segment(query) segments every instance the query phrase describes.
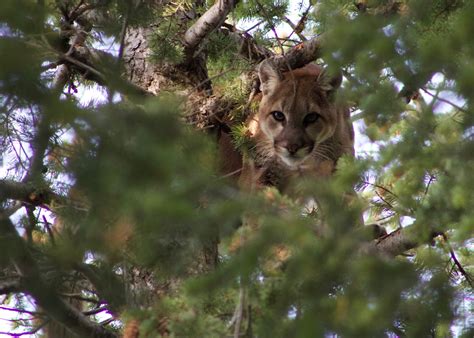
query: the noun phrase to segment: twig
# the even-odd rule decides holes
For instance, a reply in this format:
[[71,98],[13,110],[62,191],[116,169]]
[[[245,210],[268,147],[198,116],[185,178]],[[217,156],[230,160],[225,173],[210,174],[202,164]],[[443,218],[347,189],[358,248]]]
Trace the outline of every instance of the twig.
[[25,231],[28,243],[33,243],[33,239],[32,234],[37,222],[36,218],[34,214],[35,207],[31,205],[25,205],[25,208],[27,212],[28,223],[25,227]]
[[45,228],[50,238],[52,245],[55,246],[55,240],[54,235],[52,231],[50,225],[49,227],[49,222],[47,221],[46,216],[43,215],[43,220]]
[[226,74],[236,70],[238,69],[234,67],[229,67],[229,68],[211,77],[209,77],[195,85],[193,89],[196,91],[198,91],[204,85],[211,82],[213,80],[225,75]]
[[437,100],[445,103],[450,105],[458,110],[462,112],[467,113],[467,110],[452,102],[446,99],[441,97],[437,94],[433,94],[428,91],[425,87],[421,87],[420,89],[427,94]]
[[280,41],[279,37],[276,31],[276,29],[271,20],[269,17],[268,13],[262,4],[257,0],[256,3],[265,16],[266,19],[268,24],[269,24],[272,31],[280,48],[282,56],[283,54],[284,56],[285,52],[283,46]]
[[474,289],[474,286],[473,279],[469,273],[465,270],[457,258],[453,249],[447,238],[446,234],[443,233],[442,236],[448,248],[450,255],[451,259],[453,260],[454,264],[455,265],[471,287],[472,288]]
[[301,19],[296,26],[289,18],[285,16],[284,19],[284,20],[292,29],[293,30],[291,34],[289,34],[288,38],[290,38],[295,32],[302,41],[307,41],[307,38],[299,31],[300,27],[298,26],[303,25],[304,25],[304,23],[303,19],[305,18],[305,14],[304,14]]
[[382,186],[375,183],[372,183],[368,181],[364,181],[363,183],[369,185],[374,186],[372,187],[378,188],[390,194],[396,198],[398,199],[399,197],[394,193],[388,189]]
[[436,176],[431,174],[429,175],[429,179],[426,186],[423,196],[422,201],[424,201],[427,195],[432,182],[436,179]]
[[85,297],[80,294],[76,294],[62,293],[61,296],[79,300],[96,304],[101,304],[102,302],[96,299],[88,297]]
[[66,54],[59,55],[60,60],[66,61],[83,69],[93,74],[97,77],[99,84],[104,84],[105,82],[105,78],[103,74],[94,68],[78,60],[77,60],[70,56]]
[[259,21],[255,24],[245,30],[244,33],[248,33],[252,30],[260,25],[265,22],[265,20],[261,20]]
[[116,320],[114,317],[112,317],[108,319],[101,322],[100,323],[101,326],[105,326],[111,323]]
[[8,307],[0,306],[1,311],[2,310],[14,312],[21,313],[29,314],[33,316],[44,316],[45,314],[41,312],[24,310],[22,309],[12,308]]
[[224,179],[230,177],[239,173],[242,171],[242,168],[240,168],[236,170],[226,174],[219,177],[218,179]]
[[98,307],[98,308],[83,312],[84,315],[88,316],[97,314],[101,312],[106,311],[108,310],[108,306],[101,306],[103,307]]
[[394,209],[393,205],[387,201],[376,191],[375,190],[375,194],[391,209]]
[[29,336],[34,335],[38,332],[49,323],[50,319],[46,319],[39,325],[32,330],[19,333],[9,332],[0,332],[0,335],[6,335],[10,337],[19,337],[27,335]]

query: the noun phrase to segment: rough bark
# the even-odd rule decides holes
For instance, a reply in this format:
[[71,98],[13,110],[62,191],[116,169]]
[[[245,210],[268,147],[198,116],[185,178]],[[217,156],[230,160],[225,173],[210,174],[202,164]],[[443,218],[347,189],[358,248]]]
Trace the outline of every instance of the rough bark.
[[159,65],[151,62],[150,58],[151,54],[150,40],[153,33],[153,26],[147,27],[139,27],[129,28],[125,37],[124,44],[125,42],[123,60],[125,67],[127,77],[130,82],[152,94],[157,95],[162,89],[167,87],[172,83],[172,79],[164,75],[166,73],[172,73],[170,69],[167,72],[166,65]]
[[[199,127],[209,124],[209,116],[218,114],[219,110],[229,110],[229,105],[213,96],[208,96],[212,91],[211,83],[207,73],[206,57],[204,49],[206,37],[213,31],[219,28],[224,21],[227,15],[234,7],[237,1],[219,0],[206,12],[184,33],[183,42],[185,54],[185,59],[181,64],[173,65],[165,62],[155,63],[151,60],[152,51],[151,40],[155,26],[151,25],[147,27],[129,27],[124,40],[123,60],[128,80],[133,84],[155,95],[159,94],[163,90],[177,84],[183,89],[182,94],[187,95],[188,107],[196,111],[195,115],[200,117],[192,123]],[[129,301],[135,305],[151,304],[156,301],[156,297],[173,292],[180,283],[179,279],[170,279],[161,283],[157,283],[152,272],[136,267],[130,267],[128,272],[130,284]],[[214,269],[217,263],[217,240],[203,243],[203,250],[196,258],[194,263],[188,269],[189,274],[202,274]]]

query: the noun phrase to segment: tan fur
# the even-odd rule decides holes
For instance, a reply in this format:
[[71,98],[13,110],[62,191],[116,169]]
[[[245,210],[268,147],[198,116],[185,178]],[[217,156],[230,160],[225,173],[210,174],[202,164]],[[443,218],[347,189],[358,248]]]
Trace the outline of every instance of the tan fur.
[[[353,130],[348,109],[335,103],[333,95],[340,83],[341,77],[330,78],[322,67],[311,64],[299,69],[281,74],[272,68],[271,63],[265,62],[260,65],[259,74],[263,94],[258,113],[250,117],[247,123],[256,147],[255,155],[251,158],[244,159],[240,183],[246,190],[261,186],[276,186],[281,192],[285,191],[291,178],[297,176],[330,176],[335,168],[337,160],[344,154],[353,154]],[[272,113],[276,111],[284,114],[284,122],[276,120]],[[307,114],[318,114],[317,120],[306,124]]]

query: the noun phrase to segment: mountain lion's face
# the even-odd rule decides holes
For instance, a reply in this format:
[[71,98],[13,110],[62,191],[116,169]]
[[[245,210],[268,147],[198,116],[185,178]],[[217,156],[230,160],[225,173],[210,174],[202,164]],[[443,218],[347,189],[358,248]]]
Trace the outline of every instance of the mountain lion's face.
[[262,86],[263,95],[258,114],[258,120],[259,128],[265,136],[266,151],[275,156],[285,165],[291,169],[296,169],[310,157],[319,153],[325,153],[322,143],[334,134],[338,121],[337,110],[332,99],[333,93],[341,83],[341,76],[330,79],[322,68],[312,64],[294,71],[281,74],[274,70],[272,66],[264,62],[259,69],[259,75]]

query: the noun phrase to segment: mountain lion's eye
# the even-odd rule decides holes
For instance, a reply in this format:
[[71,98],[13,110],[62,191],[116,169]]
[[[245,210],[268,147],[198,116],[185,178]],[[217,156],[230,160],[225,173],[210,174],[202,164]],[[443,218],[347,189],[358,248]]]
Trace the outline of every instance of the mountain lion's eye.
[[275,120],[281,122],[285,120],[285,116],[282,112],[278,111],[274,111],[272,112],[271,113],[271,114]]
[[316,122],[320,117],[321,116],[317,113],[313,113],[315,112],[307,114],[304,118],[303,123],[306,125]]

